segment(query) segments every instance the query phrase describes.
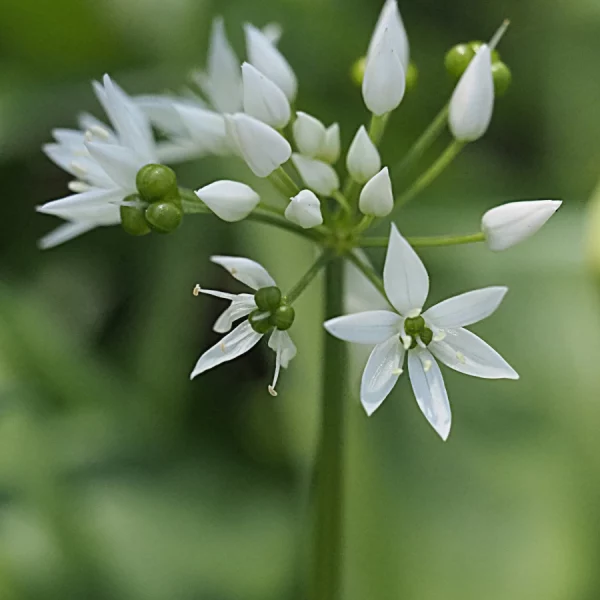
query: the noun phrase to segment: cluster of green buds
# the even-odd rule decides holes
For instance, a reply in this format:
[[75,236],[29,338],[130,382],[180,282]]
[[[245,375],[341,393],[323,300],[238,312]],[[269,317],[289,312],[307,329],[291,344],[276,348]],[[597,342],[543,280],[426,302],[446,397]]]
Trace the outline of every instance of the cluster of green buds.
[[[361,57],[352,66],[350,74],[352,81],[358,87],[362,86],[365,72],[367,59],[365,57]],[[419,74],[418,69],[415,63],[411,60],[406,71],[406,91],[408,92],[412,91],[416,88]]]
[[411,339],[410,349],[414,349],[417,345],[417,338],[419,338],[426,347],[433,341],[433,331],[428,327],[426,325],[425,319],[421,316],[416,316],[418,317],[406,318],[404,324],[404,328],[406,335]]
[[259,289],[254,296],[257,307],[258,308],[249,315],[249,322],[255,332],[262,334],[266,334],[273,328],[283,331],[288,330],[293,324],[295,317],[295,309],[288,303],[278,287],[272,286]]
[[138,236],[146,235],[152,231],[163,234],[171,233],[177,229],[181,223],[183,215],[176,174],[171,168],[158,164],[147,164],[138,171],[136,181],[137,194],[133,194],[125,198],[124,204],[120,208],[121,224],[124,230],[131,235]]
[[[447,71],[454,81],[458,81],[464,73],[479,49],[484,43],[480,41],[470,41],[472,42],[458,44],[451,48],[447,53],[445,57],[445,66]],[[510,70],[506,64],[502,61],[498,51],[494,49],[491,54],[492,62],[492,70],[495,92],[496,96],[503,96],[508,90],[512,81],[512,75]]]

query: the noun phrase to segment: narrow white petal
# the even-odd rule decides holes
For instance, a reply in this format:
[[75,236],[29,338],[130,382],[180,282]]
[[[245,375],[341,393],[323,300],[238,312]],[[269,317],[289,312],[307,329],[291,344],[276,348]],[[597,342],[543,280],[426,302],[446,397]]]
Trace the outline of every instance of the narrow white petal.
[[73,130],[60,128],[52,129],[52,137],[62,146],[67,146],[70,150],[83,148],[85,144],[85,134],[78,130]]
[[487,130],[492,118],[494,103],[494,86],[492,73],[491,52],[489,47],[483,44],[463,74],[454,91],[450,102],[449,113],[449,123],[450,129],[455,138],[460,141],[471,142],[480,138]]
[[418,348],[408,352],[408,365],[411,384],[418,404],[425,417],[444,441],[448,438],[451,426],[451,411],[442,374],[437,363],[429,351]]
[[364,126],[361,126],[356,134],[348,152],[347,159],[347,167],[349,172],[353,179],[359,183],[366,183],[381,170],[381,161],[379,153],[369,136]]
[[368,311],[355,314],[337,317],[329,320],[324,323],[325,329],[333,336],[348,342],[364,344],[379,344],[398,334],[402,318],[394,312],[383,310]]
[[214,325],[213,330],[218,333],[226,333],[230,331],[234,322],[248,315],[257,308],[253,294],[239,294],[234,297],[230,305],[218,318]]
[[327,133],[324,124],[314,117],[304,112],[297,112],[297,117],[293,125],[293,129],[294,139],[299,152],[303,155],[312,158],[316,157],[324,148]]
[[371,353],[362,376],[360,397],[367,414],[371,416],[389,394],[395,385],[401,373],[401,369],[404,359],[405,350],[400,342],[399,335],[395,336],[377,345]]
[[104,133],[103,137],[105,137],[107,142],[114,143],[118,143],[118,140],[115,134],[109,126],[89,113],[83,112],[78,115],[77,120],[79,126],[82,131],[94,130],[102,130]]
[[394,204],[394,198],[392,189],[392,185],[388,169],[386,166],[377,174],[368,181],[363,188],[360,195],[359,204],[360,211],[364,214],[379,217],[387,216],[392,211]]
[[464,327],[478,322],[486,318],[496,311],[509,289],[502,286],[495,286],[468,292],[443,301],[427,310],[423,315],[426,320],[440,329]]
[[236,279],[255,290],[265,287],[277,286],[275,282],[266,269],[256,262],[250,259],[242,257],[222,256],[212,256],[210,261],[223,267]]
[[487,379],[518,379],[519,377],[515,370],[492,348],[483,340],[468,330],[460,328],[453,330],[446,331],[446,337],[441,341],[432,342],[429,347],[431,351],[438,359],[451,368],[464,374]]
[[330,164],[334,164],[339,160],[341,152],[341,146],[340,129],[339,124],[335,123],[327,128],[324,141],[321,149],[317,157],[317,158]]
[[411,313],[420,311],[425,303],[429,289],[429,278],[424,264],[411,246],[399,232],[396,226],[392,222],[389,242],[384,269],[384,286],[388,297],[393,306],[404,316],[411,316]]
[[250,63],[277,85],[286,95],[290,102],[294,102],[297,92],[297,82],[295,74],[286,59],[265,34],[255,27],[246,23],[245,28],[247,50]]
[[292,222],[306,229],[321,225],[323,221],[320,202],[316,195],[311,190],[302,190],[297,196],[293,197],[285,211],[285,217]]
[[255,346],[261,339],[263,335],[254,331],[248,321],[245,321],[237,327],[201,356],[191,374],[190,379],[192,379],[208,370],[217,366],[224,362],[232,360],[247,352]]
[[181,136],[185,135],[186,131],[178,112],[177,107],[179,100],[170,96],[154,95],[144,95],[135,97],[135,102],[148,117],[155,126],[163,132],[173,136]]
[[331,196],[340,186],[339,178],[336,172],[331,165],[319,160],[306,157],[300,154],[294,153],[292,156],[292,161],[299,173],[306,186],[318,194],[325,196]]
[[493,208],[485,213],[482,220],[482,230],[485,234],[487,243],[490,249],[494,251],[504,250],[519,243],[535,234],[561,206],[562,201],[546,200],[538,200],[536,201],[522,201],[509,203]]
[[38,247],[43,250],[49,249],[55,247],[89,231],[97,226],[96,223],[90,222],[68,222],[61,225],[41,238],[38,242]]
[[283,28],[279,23],[273,22],[268,24],[262,28],[262,32],[264,35],[273,45],[277,45],[281,38],[283,33]]
[[98,187],[114,187],[115,183],[105,172],[96,161],[92,159],[85,145],[76,151],[59,144],[45,144],[42,148],[44,153],[58,166],[78,179]]
[[243,84],[244,112],[277,129],[283,129],[291,119],[291,109],[288,99],[279,87],[249,63],[243,63],[242,68]]
[[370,42],[367,57],[372,56],[384,33],[388,29],[392,46],[401,61],[405,71],[408,67],[409,63],[409,43],[404,24],[401,17],[396,0],[386,0],[383,8],[381,12]]
[[221,154],[226,154],[231,151],[231,145],[226,128],[225,118],[221,115],[215,112],[201,108],[201,107],[183,103],[174,106],[180,118],[185,131],[197,146],[200,153]]
[[112,180],[127,193],[136,193],[136,176],[138,171],[148,163],[130,149],[122,146],[93,142],[88,142],[86,146],[92,156]]
[[49,202],[37,207],[36,210],[41,213],[55,215],[69,220],[83,220],[77,217],[78,211],[84,211],[90,208],[107,205],[109,203],[118,201],[123,199],[123,192],[120,190],[108,190],[97,188],[93,188],[88,191],[71,195],[64,198]]
[[199,199],[203,201],[218,217],[228,222],[233,222],[242,220],[250,214],[260,201],[260,197],[252,188],[245,184],[233,181],[221,180],[210,184],[200,189],[195,192]]
[[297,352],[296,347],[293,342],[287,331],[283,331],[275,330],[270,337],[268,345],[276,354],[276,362],[274,376],[271,384],[268,389],[271,396],[277,396],[276,387],[281,368],[287,368],[289,364],[290,360],[294,358]]
[[[389,305],[386,299],[370,280],[350,261],[345,261],[344,267],[345,271],[345,283],[344,312],[349,313],[363,312],[367,310],[382,309],[388,309]],[[365,252],[357,248],[354,252],[362,262],[370,265],[369,259]]]

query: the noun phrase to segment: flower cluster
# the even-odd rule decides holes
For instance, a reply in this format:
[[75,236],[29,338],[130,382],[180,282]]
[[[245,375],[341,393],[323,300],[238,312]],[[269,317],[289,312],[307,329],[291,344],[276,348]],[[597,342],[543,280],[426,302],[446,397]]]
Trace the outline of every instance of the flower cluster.
[[[261,29],[245,24],[246,61],[240,60],[227,38],[222,19],[214,20],[206,69],[193,75],[194,89],[181,96],[129,96],[107,76],[93,88],[108,118],[106,124],[85,113],[79,119],[80,130],[54,129],[55,142],[43,147],[49,158],[75,178],[68,186],[74,194],[39,206],[38,211],[62,218],[66,222],[39,242],[43,249],[55,246],[96,227],[120,224],[129,234],[172,233],[186,215],[211,214],[228,223],[249,219],[276,226],[308,239],[322,251],[319,259],[286,295],[260,264],[243,257],[215,256],[211,260],[254,291],[237,295],[196,287],[193,293],[215,296],[231,303],[215,324],[214,331],[227,335],[200,357],[191,378],[252,349],[266,334],[276,355],[275,376],[268,390],[274,395],[281,366],[285,369],[297,352],[288,332],[294,321],[293,303],[325,265],[337,260],[352,263],[377,289],[394,310],[374,310],[326,320],[325,330],[344,341],[375,345],[365,368],[359,395],[369,416],[383,402],[402,373],[405,356],[415,397],[424,415],[444,440],[450,432],[451,414],[443,378],[436,359],[454,370],[477,377],[518,379],[517,374],[491,347],[465,328],[491,315],[498,307],[508,289],[496,286],[456,296],[422,312],[429,289],[429,276],[414,247],[484,242],[490,250],[501,251],[518,244],[541,228],[560,206],[560,201],[544,200],[512,202],[489,210],[481,219],[480,230],[469,235],[405,239],[393,223],[387,239],[367,235],[372,226],[384,217],[394,221],[399,211],[447,168],[466,145],[482,137],[490,126],[496,98],[507,92],[511,74],[496,48],[509,23],[505,21],[489,43],[471,42],[455,46],[445,57],[446,68],[456,80],[455,90],[439,114],[398,167],[384,164],[378,148],[391,115],[416,85],[416,66],[410,61],[410,45],[396,0],[386,0],[365,54],[352,71],[372,119],[356,130],[343,161],[340,124],[324,123],[315,116],[295,109],[299,84],[294,71],[278,46],[281,30],[273,24]],[[252,181],[211,180],[195,190],[182,187],[170,165],[208,155],[241,157],[249,169],[248,176],[268,180],[280,198],[279,204],[270,204],[252,186]],[[395,173],[414,168],[447,127],[452,138],[446,150],[406,190],[394,192]],[[365,259],[360,248],[388,248],[382,280]]]

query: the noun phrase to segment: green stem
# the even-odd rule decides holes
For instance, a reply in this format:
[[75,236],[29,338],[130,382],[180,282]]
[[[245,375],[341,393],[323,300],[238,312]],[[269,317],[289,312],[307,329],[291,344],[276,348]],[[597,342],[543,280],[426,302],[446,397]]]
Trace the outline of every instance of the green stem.
[[332,193],[332,198],[334,198],[347,213],[351,213],[352,209],[349,203],[344,194],[337,190]]
[[[320,435],[316,456],[314,483],[314,504],[315,514],[313,534],[314,538],[312,584],[309,600],[340,600],[342,596],[343,564],[344,480],[345,445],[345,410],[347,402],[348,352],[345,343],[324,332],[324,363],[322,376],[322,389]],[[326,320],[343,314],[344,288],[344,265],[342,259],[328,262],[326,269],[325,316]]]
[[297,185],[294,181],[281,165],[276,171],[282,183],[286,188],[291,197],[296,196],[300,191]]
[[[485,241],[485,235],[481,232],[478,233],[455,236],[450,235],[442,236],[410,237],[406,240],[414,247],[440,247],[476,243]],[[373,247],[387,247],[389,241],[389,237],[369,237],[358,240],[357,245],[362,248]]]
[[372,115],[372,117],[369,128],[369,136],[375,145],[378,146],[383,138],[389,117],[391,113],[387,113],[380,116]]
[[403,206],[413,199],[422,191],[428,187],[454,160],[465,146],[465,142],[454,140],[447,147],[440,157],[402,194],[396,198],[394,210],[392,214],[392,220],[395,213]]
[[310,284],[318,274],[323,267],[332,259],[332,250],[325,250],[300,280],[286,295],[286,299],[289,304],[292,304],[303,292]]
[[391,171],[396,177],[412,168],[415,164],[430,147],[443,131],[446,127],[449,110],[449,102],[441,110],[408,152],[401,160]]
[[383,296],[387,300],[387,294],[386,294],[382,279],[378,276],[370,266],[365,263],[353,253],[349,253],[347,257],[369,280]]

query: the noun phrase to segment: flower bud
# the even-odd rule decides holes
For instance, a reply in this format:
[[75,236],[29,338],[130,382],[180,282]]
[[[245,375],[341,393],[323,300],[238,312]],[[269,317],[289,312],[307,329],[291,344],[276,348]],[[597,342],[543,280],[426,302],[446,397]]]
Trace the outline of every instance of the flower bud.
[[210,184],[200,189],[195,192],[199,199],[214,213],[223,220],[229,222],[234,222],[242,220],[251,213],[260,201],[260,197],[252,188],[245,184],[233,181],[221,180]]
[[154,202],[145,210],[145,217],[147,222],[153,231],[163,234],[171,233],[177,229],[181,223],[183,215],[182,210],[175,204],[171,202]]
[[276,286],[270,286],[268,287],[260,288],[255,294],[254,299],[259,310],[268,312],[275,311],[280,306],[282,297],[281,291]]
[[147,234],[151,231],[145,218],[144,209],[141,203],[139,196],[134,194],[125,198],[124,203],[139,203],[139,206],[133,206],[121,205],[120,209],[121,225],[125,232],[134,236],[142,236]]
[[319,153],[324,145],[326,137],[326,128],[319,120],[314,117],[303,112],[297,112],[297,118],[293,126],[294,139],[299,152],[304,155],[313,158]]
[[469,44],[464,43],[456,45],[448,51],[445,57],[444,63],[447,71],[451,77],[457,80],[462,76],[475,55],[475,52]]
[[359,200],[359,206],[360,210],[363,214],[377,217],[383,217],[388,215],[393,210],[394,200],[391,181],[387,166],[366,183],[361,192]]
[[339,159],[341,153],[340,126],[336,123],[327,128],[323,145],[317,157],[319,159],[331,164],[335,164]]
[[290,221],[306,229],[318,226],[323,223],[320,202],[314,193],[309,190],[303,190],[297,196],[293,197],[285,211],[285,217]]
[[283,129],[288,123],[291,116],[291,111],[288,99],[279,87],[249,63],[244,63],[242,67],[244,112],[277,129]]
[[389,35],[391,46],[401,62],[404,69],[408,69],[409,59],[409,42],[400,12],[397,4],[397,0],[386,0],[383,8],[381,12],[370,42],[366,60],[370,59],[385,32]]
[[364,56],[355,61],[355,62],[352,66],[350,73],[350,77],[352,81],[357,87],[361,87],[364,79],[365,70],[366,66],[366,57]]
[[496,96],[500,97],[506,94],[512,82],[512,75],[510,70],[506,64],[501,61],[498,61],[492,64],[492,74],[494,83],[494,87]]
[[481,227],[486,239],[488,247],[494,251],[504,250],[521,242],[534,234],[545,224],[561,205],[562,201],[544,200],[522,201],[508,203],[494,208],[486,212],[482,219]]
[[164,165],[156,164],[147,164],[138,171],[136,178],[136,187],[141,197],[147,202],[156,202],[168,198],[178,196],[177,178],[175,172],[170,168]]
[[266,334],[275,325],[271,321],[269,312],[263,311],[259,309],[253,312],[249,315],[248,320],[251,326],[254,331],[260,334]]
[[292,326],[295,319],[295,311],[293,307],[289,305],[284,304],[275,310],[270,319],[271,324],[281,331],[288,330]]
[[364,126],[361,126],[356,135],[350,147],[347,157],[347,165],[348,171],[354,180],[359,183],[364,184],[381,170],[381,161],[379,153],[369,136]]
[[339,178],[335,170],[328,164],[319,160],[308,158],[299,154],[293,154],[292,161],[299,173],[306,186],[318,194],[325,196],[331,196],[340,186]]
[[248,115],[240,113],[226,116],[226,127],[233,144],[255,175],[259,177],[267,177],[280,166],[289,160],[292,150],[290,145],[285,138],[270,126]]
[[407,69],[406,74],[406,91],[409,92],[413,91],[416,87],[418,82],[419,74],[418,68],[415,63],[411,61]]

